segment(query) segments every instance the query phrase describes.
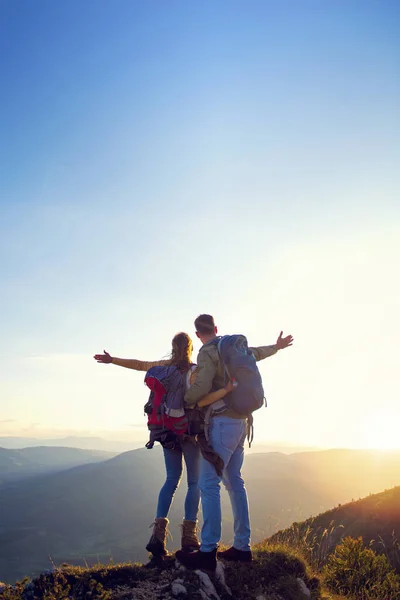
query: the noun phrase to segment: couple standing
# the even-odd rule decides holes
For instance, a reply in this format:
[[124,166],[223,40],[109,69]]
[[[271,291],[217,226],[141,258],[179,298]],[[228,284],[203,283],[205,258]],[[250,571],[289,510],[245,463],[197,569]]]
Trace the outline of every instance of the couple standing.
[[[203,457],[198,446],[189,438],[173,447],[163,447],[167,478],[159,495],[153,534],[146,548],[155,556],[166,555],[167,518],[172,499],[181,479],[184,459],[186,464],[188,489],[185,501],[185,517],[182,528],[182,549],[176,552],[176,558],[187,568],[213,571],[216,567],[218,545],[221,535],[221,515],[220,486],[221,480],[229,493],[234,519],[234,539],[232,548],[218,554],[219,558],[244,562],[252,561],[250,545],[250,524],[247,494],[241,472],[244,456],[244,446],[247,430],[247,419],[227,407],[223,412],[214,413],[209,432],[209,442],[214,452],[222,458],[224,465],[222,476],[218,473],[213,463]],[[212,315],[202,314],[195,321],[196,334],[203,344],[198,354],[197,368],[191,363],[192,341],[186,333],[179,333],[173,338],[171,357],[166,360],[151,362],[114,358],[105,352],[94,357],[98,362],[114,364],[137,370],[146,371],[154,366],[174,365],[187,375],[185,402],[188,409],[207,406],[221,399],[232,390],[232,384],[225,385],[224,368],[215,342],[218,331]],[[258,362],[291,345],[293,341],[292,336],[282,337],[282,331],[275,345],[249,348]],[[203,524],[200,545],[197,537],[197,517],[200,495],[202,500]]]

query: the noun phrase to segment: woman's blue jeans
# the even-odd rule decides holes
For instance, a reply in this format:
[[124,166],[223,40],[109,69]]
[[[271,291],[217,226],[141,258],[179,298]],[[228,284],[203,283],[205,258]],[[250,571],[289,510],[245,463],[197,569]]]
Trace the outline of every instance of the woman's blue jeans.
[[189,441],[181,442],[181,448],[172,450],[163,448],[166,471],[166,480],[160,491],[158,501],[156,516],[158,518],[167,518],[175,492],[179,485],[182,476],[183,468],[183,458],[186,465],[188,490],[186,496],[184,507],[184,518],[187,520],[196,521],[199,509],[200,493],[198,486],[200,459],[201,454],[198,446]]

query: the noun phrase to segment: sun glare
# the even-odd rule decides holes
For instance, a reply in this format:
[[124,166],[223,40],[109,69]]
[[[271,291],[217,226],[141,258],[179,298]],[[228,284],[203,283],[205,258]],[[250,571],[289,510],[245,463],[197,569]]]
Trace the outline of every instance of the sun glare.
[[366,429],[364,438],[366,443],[364,446],[373,449],[378,449],[387,450],[400,448],[400,442],[398,434],[398,421],[396,418],[389,416],[378,416],[372,421],[371,421]]

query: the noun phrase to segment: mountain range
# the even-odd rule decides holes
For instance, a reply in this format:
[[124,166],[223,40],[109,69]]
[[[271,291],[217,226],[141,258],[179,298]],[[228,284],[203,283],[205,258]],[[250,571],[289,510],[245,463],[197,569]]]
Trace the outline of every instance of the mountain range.
[[[129,442],[120,440],[109,440],[93,436],[80,436],[71,436],[52,438],[47,439],[43,438],[26,437],[8,436],[0,437],[0,447],[7,449],[16,449],[41,446],[64,447],[79,449],[94,450],[118,453],[129,451],[144,446],[143,440],[139,440]],[[147,435],[147,431],[142,436],[144,440]]]
[[[156,499],[164,478],[164,466],[160,447],[151,451],[144,449],[127,452],[104,461],[75,467],[61,472],[27,478],[3,484],[0,488],[0,578],[9,581],[41,571],[50,565],[49,555],[56,564],[66,561],[80,564],[101,561],[145,560],[147,555],[144,549],[150,533],[149,525],[153,522]],[[292,524],[316,515],[332,507],[400,483],[400,452],[384,452],[333,450],[324,452],[310,452],[287,455],[279,453],[260,453],[247,456],[243,470],[249,497],[252,521],[253,541],[258,541]],[[185,486],[183,481],[172,506],[170,515],[173,540],[170,544],[171,549],[179,546],[179,530],[177,526],[182,520]],[[232,538],[232,519],[228,498],[223,493],[223,540],[228,544]]]
[[116,453],[110,452],[87,450],[83,450],[75,448],[55,447],[40,447],[26,448],[11,450],[0,447],[0,486],[8,482],[20,480],[30,477],[45,474],[55,473],[85,464],[101,462],[113,457]]
[[[132,437],[129,441],[118,439],[109,440],[98,436],[84,436],[78,435],[45,439],[44,438],[8,436],[0,437],[0,447],[7,449],[16,449],[40,446],[58,446],[82,449],[106,451],[120,453],[136,449],[143,448],[148,439],[148,431],[144,426],[141,432],[137,431],[135,439]],[[268,444],[269,445],[255,441],[247,453],[270,452],[274,451],[289,454],[296,452],[313,451],[319,450],[319,448],[313,447],[296,446],[287,442],[275,442]]]

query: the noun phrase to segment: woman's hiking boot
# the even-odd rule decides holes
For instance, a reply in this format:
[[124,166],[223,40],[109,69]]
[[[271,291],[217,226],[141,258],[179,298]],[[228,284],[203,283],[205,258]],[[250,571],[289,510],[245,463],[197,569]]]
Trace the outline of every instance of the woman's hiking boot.
[[184,519],[181,527],[182,531],[181,542],[181,547],[182,551],[188,552],[192,552],[200,549],[200,545],[197,534],[198,529],[197,525],[197,521],[193,521]]
[[198,569],[211,572],[215,572],[217,564],[217,550],[216,548],[210,552],[202,552],[201,550],[189,553],[182,550],[177,551],[175,555],[177,560],[188,569],[194,570]]
[[169,522],[167,518],[156,518],[153,524],[153,531],[150,539],[146,547],[146,550],[151,553],[152,553],[153,557],[161,557],[167,555],[166,542],[168,531],[168,524]]
[[251,551],[244,551],[236,549],[232,545],[232,547],[225,551],[218,552],[218,558],[223,559],[228,561],[247,562],[251,562],[253,559]]

